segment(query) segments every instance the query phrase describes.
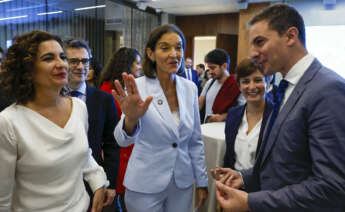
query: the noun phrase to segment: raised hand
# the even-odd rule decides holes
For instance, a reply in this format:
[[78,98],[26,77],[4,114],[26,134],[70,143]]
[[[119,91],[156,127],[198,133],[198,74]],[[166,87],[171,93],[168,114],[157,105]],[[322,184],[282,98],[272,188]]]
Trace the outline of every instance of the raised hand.
[[128,133],[132,133],[140,117],[144,115],[148,108],[153,98],[152,96],[149,96],[143,101],[140,96],[134,78],[131,74],[129,75],[123,73],[122,75],[126,91],[123,88],[118,80],[114,81],[115,86],[115,90],[112,91],[113,96],[118,103],[122,111],[125,115],[125,129]]

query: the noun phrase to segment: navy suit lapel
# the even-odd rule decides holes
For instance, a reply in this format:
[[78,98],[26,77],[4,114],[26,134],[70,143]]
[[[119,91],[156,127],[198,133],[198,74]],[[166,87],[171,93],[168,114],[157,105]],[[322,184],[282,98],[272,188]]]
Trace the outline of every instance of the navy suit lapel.
[[[86,94],[86,103],[85,101],[87,108],[88,112],[89,111],[93,110],[91,108],[94,102],[98,102],[94,99],[95,95],[94,97],[94,91],[95,91],[93,87],[87,85]],[[89,113],[90,115],[90,112]]]
[[[307,83],[314,77],[317,72],[321,67],[321,64],[315,59],[313,62],[304,74],[298,83],[289,97],[289,98],[279,113],[277,118],[272,128],[271,132],[269,136],[265,142],[267,142],[267,144],[263,146],[265,148],[260,148],[260,153],[259,151],[258,157],[262,154],[262,158],[260,164],[260,166],[262,166],[267,158],[272,148],[275,143],[280,132],[280,130],[286,119],[288,115],[291,111],[297,104],[298,101],[305,90]],[[266,134],[266,130],[265,129],[265,134]],[[265,137],[266,135],[264,135],[264,139]],[[266,127],[267,129],[267,124]]]
[[180,76],[187,79],[186,74],[186,70],[185,69],[179,74],[178,75]]
[[[239,127],[242,121],[246,106],[246,104],[242,106],[241,106],[232,113],[233,115],[234,116],[230,117],[230,130],[234,130],[231,133],[231,141],[235,142],[236,136],[237,136]],[[232,119],[235,122],[231,123]]]

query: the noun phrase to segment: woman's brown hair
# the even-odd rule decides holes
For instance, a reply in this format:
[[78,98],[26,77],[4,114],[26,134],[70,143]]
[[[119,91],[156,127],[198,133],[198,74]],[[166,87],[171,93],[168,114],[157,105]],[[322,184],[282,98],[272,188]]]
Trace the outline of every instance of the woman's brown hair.
[[100,87],[104,81],[109,81],[113,84],[114,80],[119,80],[123,87],[123,85],[122,73],[124,72],[128,74],[131,74],[132,70],[132,66],[135,61],[137,56],[141,57],[141,55],[137,49],[131,48],[123,47],[114,53],[106,65],[102,73],[100,83]]
[[245,58],[236,66],[235,71],[237,82],[239,86],[240,84],[240,79],[248,76],[257,71],[258,71],[264,75],[264,71],[262,67],[254,60],[249,58]]
[[7,50],[6,58],[3,63],[3,68],[0,74],[0,83],[4,91],[10,99],[16,102],[21,104],[25,104],[29,101],[33,100],[36,94],[33,80],[34,64],[36,60],[39,46],[39,44],[45,41],[54,40],[58,42],[62,48],[63,46],[62,40],[58,36],[51,34],[47,32],[39,31],[33,31],[15,37],[13,45]]
[[[180,29],[176,26],[172,24],[167,24],[169,25],[163,25],[156,28],[152,31],[150,35],[147,43],[145,49],[145,53],[143,67],[143,71],[145,75],[146,76],[150,78],[156,78],[156,63],[150,60],[147,53],[147,49],[152,49],[150,50],[154,51],[157,43],[162,36],[167,33],[174,32],[179,35],[182,41],[183,52],[184,51],[186,46],[186,43],[184,35]],[[182,58],[180,69],[179,68],[178,72],[183,72],[185,66],[184,63],[184,59]]]

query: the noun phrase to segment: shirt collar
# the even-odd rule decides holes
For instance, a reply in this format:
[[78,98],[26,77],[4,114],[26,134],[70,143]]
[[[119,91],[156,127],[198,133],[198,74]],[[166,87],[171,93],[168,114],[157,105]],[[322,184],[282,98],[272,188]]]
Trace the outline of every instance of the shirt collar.
[[[83,95],[86,96],[86,86],[87,88],[86,83],[85,81],[83,82],[82,82],[78,88],[78,89],[75,90],[78,91]],[[68,89],[70,93],[72,91],[74,90],[71,88]]]
[[296,85],[305,72],[309,67],[315,58],[313,55],[309,54],[307,54],[296,63],[288,72],[284,78],[286,80],[291,84],[294,85]]

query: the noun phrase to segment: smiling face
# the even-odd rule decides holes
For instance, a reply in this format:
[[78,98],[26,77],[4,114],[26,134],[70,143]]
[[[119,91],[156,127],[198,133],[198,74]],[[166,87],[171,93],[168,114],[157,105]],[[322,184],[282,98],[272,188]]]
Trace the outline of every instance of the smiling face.
[[251,102],[258,102],[264,99],[266,88],[265,78],[263,74],[258,70],[256,70],[256,71],[249,75],[250,76],[244,77],[239,79],[240,89],[241,92],[249,104],[250,101]]
[[37,57],[34,63],[33,80],[36,88],[50,88],[52,87],[61,88],[68,83],[67,73],[68,69],[68,65],[65,54],[62,48],[58,42],[54,40],[49,40],[43,42],[39,44],[38,50]]
[[169,32],[162,35],[162,36],[158,41],[155,46],[155,50],[153,52],[149,47],[147,50],[147,54],[151,61],[156,62],[156,70],[158,75],[163,74],[175,74],[180,68],[184,52],[182,45],[182,39],[177,33],[173,32]]
[[288,39],[285,34],[280,36],[277,31],[271,30],[268,25],[267,21],[261,21],[256,23],[250,27],[249,35],[250,41],[250,56],[254,59],[256,59],[260,66],[264,69],[265,73],[270,75],[278,72],[285,73],[287,68],[288,67],[284,67],[289,59],[287,48],[287,43]]
[[89,71],[89,56],[88,51],[84,48],[67,48],[66,51],[67,57],[69,61],[69,84],[73,86],[70,87],[79,87],[81,83],[83,83],[87,78]]

